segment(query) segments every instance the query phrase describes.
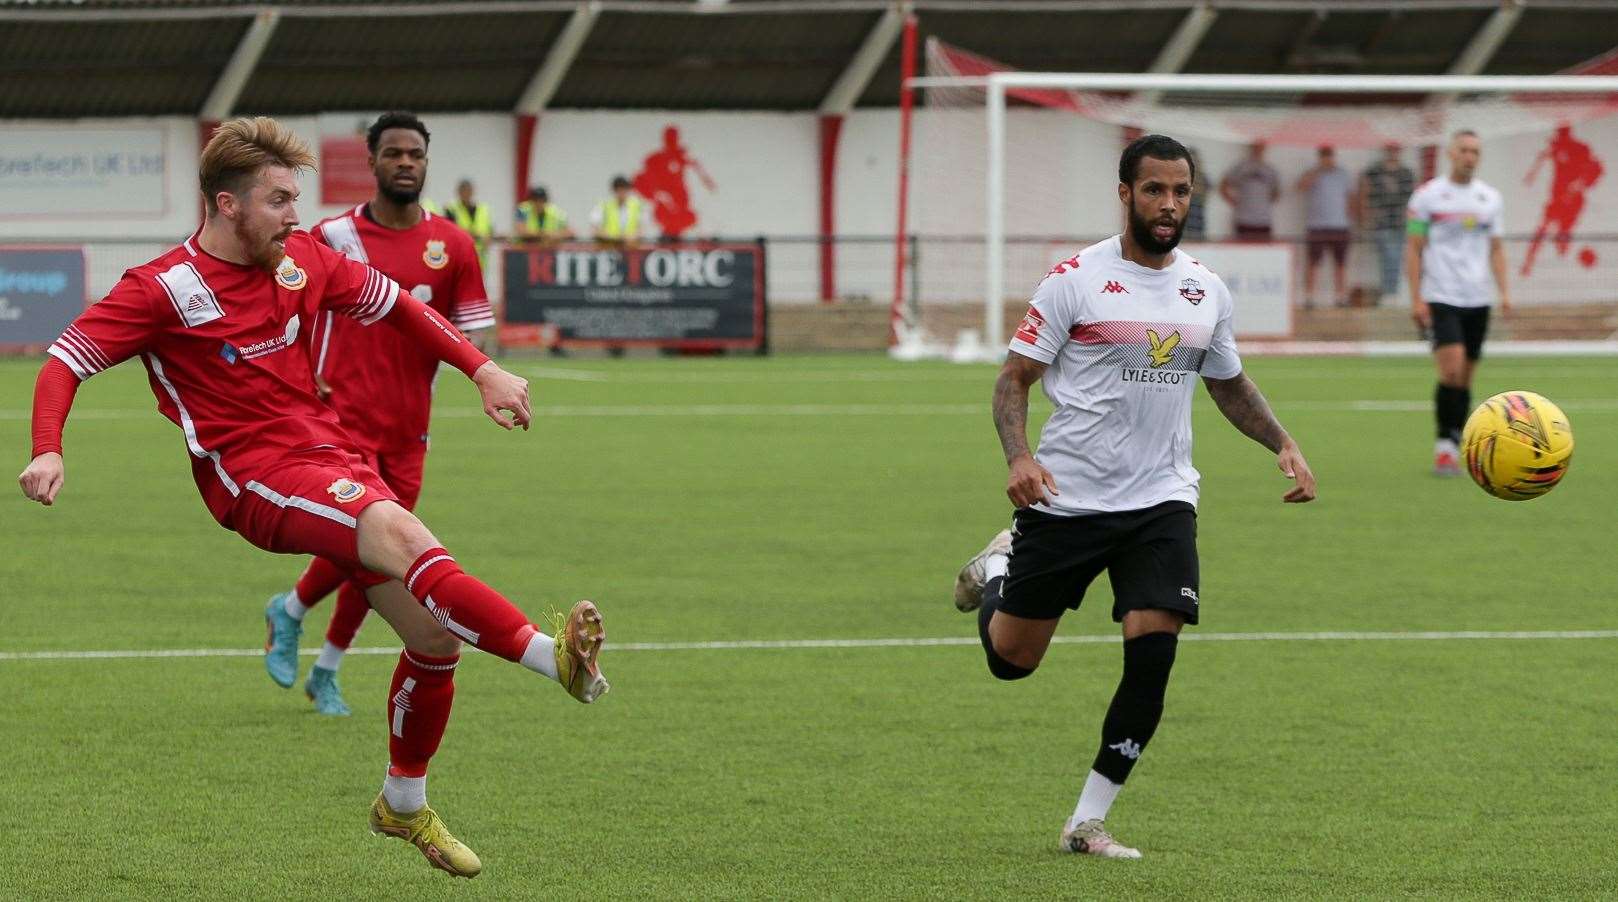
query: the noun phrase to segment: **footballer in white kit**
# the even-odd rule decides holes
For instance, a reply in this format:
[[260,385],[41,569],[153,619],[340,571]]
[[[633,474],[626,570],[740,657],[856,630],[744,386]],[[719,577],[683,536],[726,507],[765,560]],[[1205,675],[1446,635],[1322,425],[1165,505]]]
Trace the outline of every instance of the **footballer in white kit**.
[[1453,135],[1447,151],[1451,171],[1422,185],[1414,192],[1408,203],[1406,265],[1412,297],[1412,315],[1420,329],[1430,336],[1438,375],[1435,393],[1436,437],[1433,470],[1439,475],[1460,475],[1459,445],[1465,421],[1471,410],[1471,384],[1487,333],[1491,306],[1497,290],[1503,316],[1510,313],[1501,193],[1474,176],[1481,152],[1478,136],[1467,129]]
[[[1279,424],[1259,390],[1243,372],[1232,331],[1233,299],[1220,277],[1176,247],[1183,231],[1195,174],[1187,148],[1169,137],[1149,134],[1131,143],[1120,160],[1118,195],[1128,212],[1129,228],[1057,265],[1039,285],[995,386],[994,417],[1010,472],[1007,493],[1015,508],[1012,529],[1003,531],[956,576],[956,607],[976,612],[990,673],[1007,681],[1034,673],[1064,612],[1078,608],[1088,586],[1105,569],[1113,588],[1113,620],[1122,624],[1124,663],[1121,680],[1103,722],[1100,746],[1075,810],[1060,834],[1063,850],[1110,858],[1140,858],[1140,852],[1115,841],[1103,826],[1109,807],[1157,728],[1181,627],[1199,622],[1200,584],[1195,525],[1199,475],[1192,463],[1191,406],[1196,383],[1201,380],[1222,413],[1244,433],[1276,454],[1280,470],[1295,481],[1282,500],[1303,503],[1315,497],[1315,480],[1296,444]],[[1037,453],[1029,451],[1026,433],[1028,389],[1038,380],[1056,409],[1041,432]]]

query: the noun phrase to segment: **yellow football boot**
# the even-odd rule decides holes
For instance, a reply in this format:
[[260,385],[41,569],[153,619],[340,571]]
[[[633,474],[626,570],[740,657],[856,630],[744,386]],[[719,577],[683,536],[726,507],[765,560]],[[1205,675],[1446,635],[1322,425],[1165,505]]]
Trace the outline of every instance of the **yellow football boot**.
[[409,815],[401,815],[392,809],[380,793],[370,810],[369,821],[372,832],[405,840],[416,846],[432,865],[455,876],[471,878],[480,873],[482,866],[479,856],[450,834],[439,816],[429,806]]
[[567,692],[582,703],[589,704],[607,692],[610,686],[599,670],[598,662],[605,635],[601,614],[591,601],[581,599],[565,617],[558,612],[554,616],[555,659],[559,681]]

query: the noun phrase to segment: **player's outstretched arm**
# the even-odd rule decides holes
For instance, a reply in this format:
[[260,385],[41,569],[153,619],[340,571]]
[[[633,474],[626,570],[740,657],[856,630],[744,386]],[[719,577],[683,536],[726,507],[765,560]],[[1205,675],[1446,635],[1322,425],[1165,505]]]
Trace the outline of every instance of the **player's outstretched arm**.
[[1029,388],[1042,377],[1046,364],[1012,351],[997,378],[993,401],[993,417],[1010,472],[1008,477],[1007,496],[1017,508],[1022,508],[1037,503],[1050,503],[1050,497],[1059,494],[1053,476],[1034,459],[1027,442],[1026,426]]
[[1229,379],[1203,378],[1210,396],[1225,417],[1245,435],[1277,454],[1277,464],[1282,473],[1296,482],[1282,499],[1289,503],[1303,503],[1314,499],[1316,495],[1315,478],[1299,448],[1275,417],[1266,399],[1244,371]]
[[466,374],[479,389],[485,413],[498,425],[508,430],[516,426],[528,429],[532,420],[527,381],[504,370],[487,357],[463,334],[434,310],[405,292],[400,291],[392,309],[383,321],[403,331],[412,341]]
[[26,498],[48,506],[53,504],[65,481],[65,471],[61,443],[63,428],[80,380],[65,363],[53,356],[47,359],[36,382],[32,420],[32,446],[31,461],[19,476],[19,484]]

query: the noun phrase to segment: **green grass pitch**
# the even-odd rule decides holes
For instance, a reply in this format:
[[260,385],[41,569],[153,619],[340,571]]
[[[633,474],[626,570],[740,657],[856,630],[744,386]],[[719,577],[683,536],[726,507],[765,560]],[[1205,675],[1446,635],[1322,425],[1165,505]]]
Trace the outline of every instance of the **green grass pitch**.
[[[478,419],[470,386],[443,378],[421,515],[464,565],[537,615],[583,596],[597,600],[607,617],[612,694],[588,709],[520,668],[474,653],[460,669],[456,710],[431,776],[430,801],[487,865],[479,879],[453,883],[401,842],[370,837],[364,819],[386,764],[384,704],[392,657],[354,654],[341,671],[353,718],[319,718],[298,692],[274,688],[256,656],[54,660],[15,653],[70,650],[250,649],[262,642],[261,605],[298,575],[301,559],[263,554],[214,525],[195,495],[179,430],[157,416],[142,371],[127,364],[83,387],[67,432],[68,486],[54,509],[0,499],[0,685],[1,898],[1196,898],[1611,898],[1618,890],[1617,639],[1263,640],[1182,643],[1163,725],[1108,822],[1145,860],[1112,863],[1060,855],[1055,842],[1093,754],[1120,660],[1115,642],[1057,644],[1032,680],[998,684],[973,646],[612,650],[630,643],[975,636],[948,600],[955,569],[1009,519],[1002,465],[987,408],[993,368],[891,363],[877,356],[782,359],[507,361],[531,379],[540,416],[532,433],[507,434]],[[1198,390],[1195,459],[1202,472],[1203,624],[1192,633],[1615,630],[1613,498],[1618,497],[1618,362],[1602,359],[1489,359],[1476,394],[1527,387],[1562,403],[1578,442],[1570,475],[1549,497],[1514,505],[1430,475],[1432,364],[1420,359],[1250,359],[1249,366],[1320,477],[1319,502],[1286,507],[1272,457],[1228,427]],[[35,361],[0,361],[0,445],[21,470]],[[1115,636],[1105,579],[1061,629],[1064,636]],[[331,604],[310,615],[303,647],[317,649]],[[392,644],[374,617],[356,644]]]

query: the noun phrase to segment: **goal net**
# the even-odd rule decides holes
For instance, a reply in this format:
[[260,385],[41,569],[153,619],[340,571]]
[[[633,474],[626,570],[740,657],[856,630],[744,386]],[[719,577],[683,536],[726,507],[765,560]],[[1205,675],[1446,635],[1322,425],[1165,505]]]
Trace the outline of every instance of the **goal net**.
[[[1403,201],[1398,188],[1446,173],[1445,147],[1456,130],[1475,131],[1484,149],[1476,177],[1502,191],[1512,301],[1527,313],[1507,327],[1517,337],[1609,339],[1618,323],[1618,205],[1618,176],[1604,152],[1618,141],[1618,52],[1556,77],[1228,76],[1023,73],[932,38],[925,47],[925,75],[908,80],[916,107],[908,118],[908,184],[901,188],[903,257],[894,307],[895,356],[1000,357],[1008,327],[1045,273],[1092,242],[1121,231],[1124,219],[1116,191],[1117,156],[1128,141],[1142,133],[1167,133],[1193,149],[1198,183],[1183,245],[1226,278],[1238,295],[1238,333],[1245,339],[1412,340],[1404,271],[1389,255],[1402,256]],[[1324,146],[1347,178],[1351,211],[1341,283],[1334,269],[1337,239],[1310,242],[1309,195],[1299,180],[1320,163]],[[1236,210],[1218,192],[1223,175],[1247,171],[1256,144],[1278,187],[1268,239],[1236,242]]]

